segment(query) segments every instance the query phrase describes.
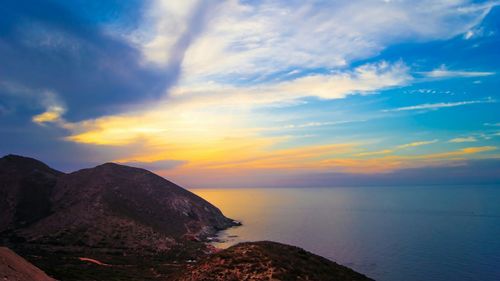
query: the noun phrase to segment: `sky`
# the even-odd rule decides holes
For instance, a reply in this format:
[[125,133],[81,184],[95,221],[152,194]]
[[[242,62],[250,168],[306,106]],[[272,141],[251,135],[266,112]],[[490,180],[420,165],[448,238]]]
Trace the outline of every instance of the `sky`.
[[179,1],[155,0],[73,0],[5,0],[0,7],[0,154],[18,154],[37,158],[62,171],[69,172],[107,162],[115,162],[149,169],[186,187],[319,186],[445,184],[500,184],[500,1],[443,0],[439,1],[370,0],[348,1],[187,0]]

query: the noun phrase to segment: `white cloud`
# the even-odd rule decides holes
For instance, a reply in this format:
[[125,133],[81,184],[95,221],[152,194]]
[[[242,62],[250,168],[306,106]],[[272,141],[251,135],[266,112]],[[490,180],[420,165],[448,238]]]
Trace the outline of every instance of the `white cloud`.
[[469,71],[465,71],[449,70],[443,65],[437,69],[427,72],[421,72],[424,76],[432,78],[458,78],[481,77],[494,75],[497,73],[493,72],[487,72]]
[[[392,44],[405,41],[425,41],[450,38],[466,32],[476,27],[495,4],[491,2],[477,4],[464,0],[440,1],[392,1],[383,3],[374,1],[317,1],[313,2],[295,1],[246,1],[228,0],[203,11],[208,14],[203,26],[189,42],[177,62],[182,64],[182,74],[177,85],[169,90],[168,102],[210,106],[239,105],[246,106],[263,105],[283,106],[295,104],[305,97],[328,99],[343,98],[352,93],[370,93],[383,89],[408,84],[411,79],[407,66],[400,62],[369,64],[350,70],[344,68],[353,60],[372,56]],[[172,63],[172,50],[185,33],[189,32],[196,10],[204,6],[201,0],[178,1],[156,0],[144,14],[145,21],[134,34],[134,41],[142,50],[146,61],[163,65]],[[321,71],[314,73],[312,69]]]
[[41,98],[40,104],[45,108],[45,111],[32,117],[32,121],[38,124],[42,125],[48,123],[55,123],[62,127],[66,127],[67,123],[62,116],[66,112],[66,108],[64,104],[60,100],[58,96],[55,92],[46,90],[38,94]]
[[65,109],[59,106],[51,106],[46,109],[46,111],[40,114],[33,116],[32,121],[36,123],[41,124],[53,122],[57,122],[61,120],[62,115],[65,111]]
[[[302,77],[286,82],[258,85],[251,87],[237,87],[212,83],[211,84],[173,89],[173,93],[167,99],[152,106],[148,106],[142,111],[105,117],[74,123],[60,123],[72,133],[68,140],[87,143],[127,145],[139,140],[149,140],[152,146],[166,143],[182,146],[210,144],[231,139],[257,135],[263,130],[268,130],[276,120],[276,116],[265,114],[252,114],[254,109],[275,104],[289,104],[306,97],[314,97],[322,99],[331,99],[342,98],[352,93],[360,93],[367,94],[380,89],[404,84],[408,76],[406,66],[402,63],[390,64],[382,62],[364,65],[350,71]],[[310,122],[297,125],[297,128],[303,128],[339,124],[340,122]],[[260,141],[267,142],[276,140],[266,137]],[[282,125],[282,130],[291,129]]]
[[[229,0],[212,10],[204,31],[192,43],[188,50],[183,64],[184,78],[189,81],[198,81],[205,79],[215,79],[252,78],[290,69],[335,68],[341,67],[356,59],[369,57],[379,52],[391,44],[409,40],[414,41],[425,41],[439,39],[447,39],[474,29],[497,2],[473,3],[467,0],[435,1],[342,1],[245,1]],[[156,0],[145,15],[145,22],[136,33],[141,35],[137,42],[141,47],[147,60],[162,63],[168,62],[169,50],[187,27],[191,11],[198,5],[200,0],[176,1]]]
[[470,136],[471,137],[461,137],[452,139],[447,142],[454,143],[458,143],[471,142],[475,142],[478,140],[474,137]]
[[351,71],[340,71],[328,74],[313,74],[282,82],[267,83],[240,87],[214,83],[210,83],[193,86],[176,87],[171,94],[171,98],[195,104],[200,103],[206,106],[211,105],[243,105],[248,106],[278,104],[294,104],[300,99],[307,97],[313,97],[321,99],[338,99],[354,93],[367,94],[384,89],[404,85],[410,81],[411,77],[408,73],[408,67],[402,62],[391,64],[383,61],[379,63],[363,65]]
[[363,122],[367,120],[361,119],[359,120],[346,120],[340,121],[320,122],[311,122],[299,124],[293,124],[287,125],[283,127],[277,128],[280,129],[299,129],[303,128],[316,127],[329,126],[345,124],[359,122]]
[[492,35],[496,34],[492,31],[487,31],[482,27],[476,27],[478,28],[474,28],[466,32],[463,36],[464,39],[467,40],[484,37],[494,36]]
[[[63,126],[62,116],[66,111],[66,107],[56,92],[49,90],[32,89],[21,84],[5,81],[0,81],[0,90],[6,90],[4,91],[0,91],[0,95],[6,95],[19,100],[19,106],[27,106],[33,110],[38,110],[42,109],[45,110],[41,113],[33,116],[31,120],[36,123],[40,124],[49,123],[58,123]],[[14,111],[14,108],[6,108],[0,107],[0,114]]]
[[161,64],[166,64],[169,60],[169,55],[175,44],[184,31],[186,31],[190,12],[194,7],[196,0],[171,1],[161,0],[157,0],[152,2],[150,6],[146,9],[144,17],[147,20],[129,37],[134,41],[141,46],[144,55],[145,61]]
[[397,146],[398,149],[403,149],[407,148],[420,146],[432,144],[438,142],[438,140],[436,139],[428,141],[418,141],[405,144]]
[[424,104],[416,105],[396,108],[383,110],[383,112],[394,112],[401,111],[424,110],[433,110],[443,108],[460,106],[473,104],[496,103],[497,101],[490,98],[489,99],[481,100],[464,101],[458,102],[447,102],[428,104],[430,103]]
[[482,125],[487,126],[499,127],[500,126],[500,122],[498,123],[485,123]]

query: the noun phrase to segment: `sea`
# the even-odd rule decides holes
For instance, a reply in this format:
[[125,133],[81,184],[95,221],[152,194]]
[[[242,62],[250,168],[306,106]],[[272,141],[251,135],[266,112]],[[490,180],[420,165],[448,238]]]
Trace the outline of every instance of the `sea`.
[[190,189],[195,193],[220,208],[226,216],[242,222],[242,226],[231,228],[220,233],[218,242],[213,242],[216,247],[225,248],[242,241],[270,240],[295,245],[349,267],[379,281],[500,281],[500,186],[407,186],[373,187],[297,188],[244,188]]

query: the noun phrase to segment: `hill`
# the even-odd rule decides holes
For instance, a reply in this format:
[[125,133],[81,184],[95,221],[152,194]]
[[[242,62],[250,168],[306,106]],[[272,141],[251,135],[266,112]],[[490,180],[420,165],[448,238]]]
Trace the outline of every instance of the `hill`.
[[214,234],[219,230],[235,225],[234,221],[223,216],[220,210],[196,195],[163,178],[143,169],[109,163],[67,174],[57,171],[34,159],[10,155],[0,159],[0,184],[2,224],[0,228],[3,237],[7,237],[10,242],[23,241],[50,246],[102,248],[140,251],[167,251],[178,243],[186,240],[201,239]]
[[297,247],[268,241],[241,243],[215,254],[211,255],[189,268],[181,275],[174,280],[179,281],[262,281],[266,280],[300,281],[304,280],[329,281],[367,281],[373,280],[346,267],[319,256],[315,255]]

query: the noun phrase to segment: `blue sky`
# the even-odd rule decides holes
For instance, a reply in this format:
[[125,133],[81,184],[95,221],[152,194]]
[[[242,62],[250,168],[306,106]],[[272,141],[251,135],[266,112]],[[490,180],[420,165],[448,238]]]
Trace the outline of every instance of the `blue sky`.
[[36,157],[60,169],[68,171],[110,161],[145,167],[187,186],[318,186],[368,184],[498,183],[500,171],[500,93],[500,10],[498,1],[330,1],[165,1],[44,1],[8,0],[0,8],[0,94],[1,154],[14,153]]

